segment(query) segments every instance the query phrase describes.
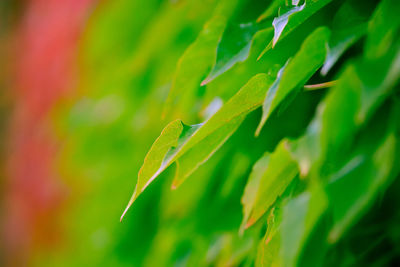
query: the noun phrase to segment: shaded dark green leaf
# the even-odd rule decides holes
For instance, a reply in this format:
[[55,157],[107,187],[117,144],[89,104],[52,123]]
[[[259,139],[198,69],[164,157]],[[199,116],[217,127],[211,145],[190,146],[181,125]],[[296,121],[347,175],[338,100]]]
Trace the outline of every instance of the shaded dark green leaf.
[[261,121],[257,129],[256,134],[260,132],[263,126],[270,115],[286,97],[302,87],[307,81],[322,65],[326,56],[326,46],[329,36],[329,30],[326,28],[318,28],[311,34],[307,38],[302,45],[299,51],[287,65],[280,70],[280,73],[274,83],[267,92],[263,106],[263,113]]

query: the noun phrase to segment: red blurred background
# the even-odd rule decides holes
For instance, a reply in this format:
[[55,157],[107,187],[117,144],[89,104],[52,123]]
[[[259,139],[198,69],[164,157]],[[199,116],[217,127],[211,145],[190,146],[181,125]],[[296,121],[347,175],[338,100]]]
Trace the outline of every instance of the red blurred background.
[[5,0],[2,5],[1,53],[3,57],[1,85],[4,89],[1,95],[1,103],[7,103],[7,119],[2,121],[4,166],[2,167],[4,175],[2,190],[3,194],[1,237],[4,265],[9,266],[17,266],[26,265],[34,250],[39,250],[44,246],[57,246],[62,235],[58,219],[68,190],[58,178],[52,162],[56,156],[59,142],[49,126],[52,110],[59,101],[73,93],[79,78],[77,74],[77,48],[86,21],[95,3],[95,0],[31,0],[23,1]]

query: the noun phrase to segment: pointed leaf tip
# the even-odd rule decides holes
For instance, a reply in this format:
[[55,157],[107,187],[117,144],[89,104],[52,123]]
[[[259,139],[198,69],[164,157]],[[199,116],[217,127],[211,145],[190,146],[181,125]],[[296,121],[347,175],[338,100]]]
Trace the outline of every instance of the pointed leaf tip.
[[132,197],[131,199],[123,212],[120,218],[120,221],[121,223],[125,215],[133,203],[134,201]]
[[292,8],[282,15],[277,17],[273,20],[274,34],[272,45],[272,47],[274,47],[278,41],[289,21],[290,16],[303,10],[306,4],[305,2],[303,5],[299,6],[293,6]]

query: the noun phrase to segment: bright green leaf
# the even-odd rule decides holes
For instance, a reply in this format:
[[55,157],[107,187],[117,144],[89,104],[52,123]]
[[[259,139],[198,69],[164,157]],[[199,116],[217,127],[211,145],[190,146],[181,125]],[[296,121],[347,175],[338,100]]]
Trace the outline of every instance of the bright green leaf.
[[179,120],[172,122],[165,128],[148,153],[144,164],[139,172],[138,181],[133,195],[124,214],[133,202],[144,189],[163,171],[173,163],[182,157],[182,163],[177,162],[177,173],[179,176],[175,177],[175,186],[179,185],[182,181],[212,154],[233,132],[236,129],[247,114],[261,105],[264,93],[272,82],[273,78],[265,74],[257,74],[247,84],[218,111],[202,125],[190,126],[186,126]]
[[242,199],[244,213],[244,217],[242,227],[248,227],[256,222],[271,206],[275,201],[285,190],[298,173],[297,164],[292,158],[286,147],[286,141],[281,141],[281,142],[273,153],[265,155],[257,162],[251,174]]
[[237,1],[235,2],[223,0],[217,7],[212,17],[204,26],[198,37],[193,44],[189,46],[185,52],[179,60],[170,91],[165,105],[164,116],[170,116],[172,111],[176,112],[179,117],[185,116],[191,109],[195,103],[199,88],[202,80],[212,66],[216,56],[216,49],[223,33],[230,15],[233,11]]

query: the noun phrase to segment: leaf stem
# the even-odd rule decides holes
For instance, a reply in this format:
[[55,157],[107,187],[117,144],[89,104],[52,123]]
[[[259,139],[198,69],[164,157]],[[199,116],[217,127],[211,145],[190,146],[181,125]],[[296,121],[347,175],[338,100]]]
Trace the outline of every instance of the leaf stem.
[[334,81],[331,81],[323,83],[315,84],[306,85],[305,84],[304,89],[309,90],[315,90],[327,88],[335,86],[337,84],[337,80],[332,80]]

